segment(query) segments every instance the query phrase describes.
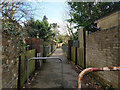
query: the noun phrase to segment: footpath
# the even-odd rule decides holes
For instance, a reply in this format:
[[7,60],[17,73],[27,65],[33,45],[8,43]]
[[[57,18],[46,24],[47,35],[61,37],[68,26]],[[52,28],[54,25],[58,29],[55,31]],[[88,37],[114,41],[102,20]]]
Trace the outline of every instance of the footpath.
[[[42,67],[37,73],[38,73],[35,78],[31,83],[31,88],[62,88],[62,84],[60,83],[62,83],[61,70],[61,62],[58,60],[52,59],[50,60],[46,60],[46,64],[45,62]],[[71,61],[68,61],[67,58],[63,52],[64,51],[60,48],[57,48],[51,56],[52,57],[58,57],[62,59],[63,61],[63,88],[77,88],[77,81],[79,73],[80,73],[83,69],[78,66],[79,65],[73,65],[75,64]],[[86,74],[83,78],[82,83],[82,88],[89,88],[91,90],[95,89],[100,90],[104,90],[103,86],[99,85],[100,84],[99,81],[94,80],[88,75],[90,74]]]
[[[61,64],[59,60],[58,60],[52,59],[54,60],[46,60],[46,63],[42,66],[41,70],[39,70],[38,74],[35,79],[36,80],[32,81],[31,86],[31,88],[59,88],[63,87],[61,85],[62,82],[61,77]],[[69,64],[67,64],[67,59],[61,48],[57,48],[59,49],[56,49],[54,53],[50,56],[53,57],[58,57],[62,59],[63,61],[63,75],[64,81],[63,79],[64,84],[64,88],[77,88],[77,82],[78,72],[77,74],[73,68],[72,70],[72,66]]]

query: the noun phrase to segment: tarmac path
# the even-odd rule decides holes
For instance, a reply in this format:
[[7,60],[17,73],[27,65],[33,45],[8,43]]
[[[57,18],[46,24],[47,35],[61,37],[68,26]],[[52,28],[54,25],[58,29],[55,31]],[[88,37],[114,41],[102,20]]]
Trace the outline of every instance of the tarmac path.
[[[62,83],[61,76],[61,65],[60,61],[53,59],[55,60],[46,60],[46,61],[45,65],[44,63],[41,69],[36,77],[36,78],[33,82],[32,80],[31,87],[32,88],[60,88],[62,87],[61,84]],[[67,62],[67,58],[63,52],[64,51],[60,48],[57,48],[53,54],[52,53],[51,57],[58,57],[62,59],[63,61],[63,85],[64,83],[63,87],[65,88],[77,88],[77,81],[78,73],[75,72],[75,70],[73,70],[71,65],[66,63]]]

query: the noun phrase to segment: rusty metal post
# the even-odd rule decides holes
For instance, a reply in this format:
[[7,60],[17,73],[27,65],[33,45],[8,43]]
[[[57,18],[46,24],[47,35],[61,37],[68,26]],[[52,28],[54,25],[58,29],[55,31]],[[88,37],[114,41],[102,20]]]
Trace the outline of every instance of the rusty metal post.
[[120,67],[104,67],[100,68],[87,68],[85,69],[79,74],[78,79],[78,88],[81,88],[82,78],[86,73],[96,71],[120,71]]

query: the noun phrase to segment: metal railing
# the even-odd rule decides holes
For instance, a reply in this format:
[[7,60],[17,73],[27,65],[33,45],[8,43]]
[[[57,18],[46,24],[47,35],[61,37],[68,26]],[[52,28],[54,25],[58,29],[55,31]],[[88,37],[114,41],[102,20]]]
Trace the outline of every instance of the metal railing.
[[79,75],[78,78],[78,88],[82,88],[81,84],[82,82],[82,78],[86,73],[96,71],[120,71],[120,67],[104,67],[100,68],[88,68],[84,69]]
[[34,60],[40,60],[53,59],[59,60],[61,63],[61,71],[62,83],[61,82],[63,88],[63,63],[62,59],[61,59],[58,57],[34,57],[27,60],[27,86],[29,89],[29,61]]

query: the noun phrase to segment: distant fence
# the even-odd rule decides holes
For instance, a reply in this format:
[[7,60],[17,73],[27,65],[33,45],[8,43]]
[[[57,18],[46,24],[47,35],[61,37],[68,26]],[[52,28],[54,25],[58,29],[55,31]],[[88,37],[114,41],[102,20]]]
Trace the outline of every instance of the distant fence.
[[[120,55],[119,57],[120,49],[120,28],[120,22],[119,24],[118,20],[120,16],[120,11],[110,14],[110,15],[100,19],[97,22],[100,28],[101,27],[102,31],[99,31],[92,33],[89,34],[81,28],[82,29],[78,30],[78,34],[79,46],[77,47],[74,45],[78,43],[75,43],[74,40],[69,40],[68,43],[68,59],[73,61],[74,63],[79,65],[84,68],[94,67],[96,68],[103,67],[107,67],[120,66]],[[98,77],[99,77],[100,81],[105,82],[103,83],[111,85],[115,88],[120,88],[120,72],[115,71],[111,72],[107,72],[107,71],[105,72],[94,72],[93,74]],[[65,52],[64,48],[63,51]]]
[[53,51],[56,51],[54,50],[58,47],[55,45],[50,45],[48,46],[44,46],[44,56],[50,56]]
[[75,51],[75,47],[71,47],[71,59],[75,64],[76,59],[75,58],[75,53],[76,55]]
[[[28,45],[29,45],[29,49],[27,50],[36,49],[36,50],[35,54],[36,52],[35,56],[38,57],[43,56],[44,48],[44,40],[39,38],[30,38],[26,39],[27,46]],[[35,61],[36,65],[35,63],[36,67],[36,69],[40,68],[42,66],[43,62],[44,61],[38,60]]]
[[[27,79],[27,60],[32,57],[36,57],[37,55],[36,56],[37,52],[36,54],[36,49],[31,49],[33,50],[29,50],[23,53],[22,52],[20,57],[19,55],[19,69],[18,73],[19,71],[18,80],[19,84],[18,87],[23,87],[23,86]],[[54,50],[55,52],[55,50],[57,46],[56,45],[52,45],[53,49],[51,52],[51,45],[49,46],[44,46],[43,50],[44,48],[44,51],[43,52],[45,57],[47,57],[51,55]],[[38,65],[39,62],[36,63],[37,59],[35,62],[35,60],[31,60],[29,66],[29,75],[32,75],[32,72],[33,74],[36,68],[41,67],[39,66]],[[41,62],[43,62],[42,60]],[[37,64],[37,67],[36,66]]]
[[55,50],[57,47],[57,45],[51,45],[51,52],[55,51]]
[[[27,51],[23,53],[21,53],[21,55],[19,57],[19,63],[18,78],[18,88],[23,87],[23,86],[27,79],[27,60],[32,57],[38,57],[42,56],[47,57],[51,55],[54,50],[55,52],[55,50],[57,47],[57,45],[52,45],[52,44],[48,46],[44,46],[44,43],[42,39],[35,38],[31,38],[26,40],[28,45],[27,45],[26,49]],[[29,75],[32,75],[36,69],[42,68],[40,67],[43,65],[43,61],[41,60],[32,60],[31,62],[30,60],[29,69]]]
[[[25,39],[26,44],[24,45],[27,47],[23,47],[22,50],[19,48],[22,48],[18,46],[20,46],[20,40],[18,36],[10,34],[9,34],[6,30],[2,32],[2,88],[18,88],[23,87],[23,86],[26,81],[26,73],[27,65],[26,67],[27,60],[28,58],[35,57],[43,56],[44,55],[42,54],[48,52],[46,51],[48,50],[44,51],[44,43],[43,39],[35,38],[29,38]],[[31,61],[30,64],[30,75],[37,69],[39,69],[36,67],[41,67],[43,63],[43,61],[41,60],[37,60],[35,61]],[[51,53],[52,52],[56,49],[56,45],[51,45],[51,50],[48,51],[50,52],[46,54],[46,56],[49,56]],[[20,53],[21,51],[25,53],[21,53],[21,56]],[[0,48],[0,54],[1,52],[1,46]],[[1,34],[0,36],[1,38]],[[56,44],[55,42],[54,44]]]
[[68,55],[68,46],[64,46],[64,44],[62,47],[63,51],[66,55],[67,57]]
[[44,56],[49,56],[51,53],[51,46],[50,45],[48,46],[44,46]]
[[[86,68],[86,58],[85,60],[86,56],[85,51],[86,47],[84,41],[85,43],[85,38],[87,34],[88,33],[84,33],[83,30],[84,29],[80,29],[79,31],[78,29],[78,40],[69,40],[68,42],[68,46],[67,50],[68,48],[67,52],[68,51],[67,55],[68,59],[73,61],[74,63],[79,65],[84,68]],[[65,53],[64,47],[63,50]]]

